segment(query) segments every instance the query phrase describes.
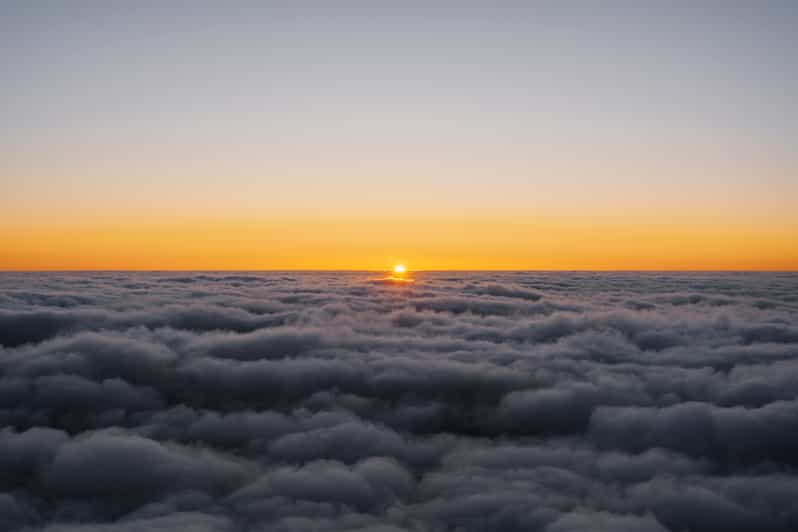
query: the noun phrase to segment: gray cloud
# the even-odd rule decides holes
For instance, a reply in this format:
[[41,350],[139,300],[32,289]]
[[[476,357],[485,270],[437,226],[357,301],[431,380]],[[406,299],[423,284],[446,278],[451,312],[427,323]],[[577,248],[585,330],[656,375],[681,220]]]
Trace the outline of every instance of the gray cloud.
[[787,531],[798,529],[798,473],[798,277],[794,274],[613,274],[500,273],[418,274],[414,284],[395,285],[356,273],[193,274],[123,273],[1,274],[0,287],[0,530],[72,531],[194,530],[199,531],[548,531],[614,530]]

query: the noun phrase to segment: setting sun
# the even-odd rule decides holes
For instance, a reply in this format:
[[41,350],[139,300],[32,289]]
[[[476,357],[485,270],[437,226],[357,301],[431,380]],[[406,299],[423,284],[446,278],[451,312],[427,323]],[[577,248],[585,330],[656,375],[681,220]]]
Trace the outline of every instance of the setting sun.
[[393,273],[399,275],[405,274],[407,270],[405,266],[401,264],[398,264],[393,267]]

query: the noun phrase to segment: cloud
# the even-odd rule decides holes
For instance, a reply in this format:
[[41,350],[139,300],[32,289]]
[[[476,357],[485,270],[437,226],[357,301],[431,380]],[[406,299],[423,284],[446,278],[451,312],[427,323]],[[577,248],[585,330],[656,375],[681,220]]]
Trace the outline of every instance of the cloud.
[[667,532],[666,528],[650,515],[643,516],[625,515],[621,516],[605,513],[586,511],[569,513],[551,524],[546,528],[546,532]]
[[228,518],[200,513],[179,513],[151,518],[128,520],[113,524],[86,524],[52,525],[43,529],[47,532],[166,532],[178,530],[188,532],[231,532],[236,529]]
[[231,458],[220,456],[212,451],[192,449],[110,430],[81,435],[62,444],[57,450],[51,461],[40,470],[40,481],[44,491],[55,496],[111,498],[115,500],[130,499],[135,502],[152,498],[169,491],[190,490],[225,493],[241,485],[251,474],[251,470]]
[[495,273],[416,274],[415,282],[400,286],[372,282],[373,275],[352,273],[230,274],[103,273],[2,274],[0,287],[0,530],[97,531],[181,530],[216,531],[530,531],[798,530],[798,453],[798,307],[796,274]]
[[601,446],[637,451],[648,448],[659,447],[699,456],[709,456],[722,463],[732,460],[755,462],[773,460],[788,464],[798,464],[798,401],[777,401],[758,408],[732,407],[721,407],[704,403],[690,402],[662,408],[624,407],[599,407],[591,419],[590,434]]

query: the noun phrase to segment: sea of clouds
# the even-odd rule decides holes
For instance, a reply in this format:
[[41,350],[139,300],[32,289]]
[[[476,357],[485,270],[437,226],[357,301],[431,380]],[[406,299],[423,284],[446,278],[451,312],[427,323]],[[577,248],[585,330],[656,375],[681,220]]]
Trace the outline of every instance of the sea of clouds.
[[394,283],[366,273],[285,273],[4,273],[0,281],[0,530],[97,531],[380,531],[756,531],[798,531],[798,274],[682,273],[416,273],[414,283]]

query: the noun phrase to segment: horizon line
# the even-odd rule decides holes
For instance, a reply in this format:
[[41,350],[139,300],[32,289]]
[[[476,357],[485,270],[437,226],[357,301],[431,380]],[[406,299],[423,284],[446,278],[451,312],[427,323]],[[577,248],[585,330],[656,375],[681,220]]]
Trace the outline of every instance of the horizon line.
[[[378,269],[341,269],[319,268],[270,268],[248,269],[177,269],[173,268],[159,269],[43,269],[6,269],[0,268],[0,274],[9,273],[176,273],[227,273],[234,272],[257,273],[276,273],[285,272],[308,273],[381,273],[390,272],[392,268]],[[473,269],[451,268],[449,269],[409,269],[407,273],[442,273],[453,272],[476,273],[511,272],[562,273],[572,272],[577,273],[581,272],[600,273],[798,273],[798,269],[627,269],[602,269],[579,268],[569,269],[564,268],[546,269],[535,268],[527,269],[502,268],[488,269]]]

